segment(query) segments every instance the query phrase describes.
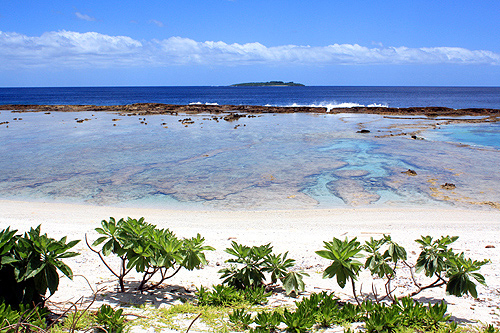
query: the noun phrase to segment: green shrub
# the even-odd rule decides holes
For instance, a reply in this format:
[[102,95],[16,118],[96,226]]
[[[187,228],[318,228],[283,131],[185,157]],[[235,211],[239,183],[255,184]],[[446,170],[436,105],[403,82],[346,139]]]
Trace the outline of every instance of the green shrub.
[[229,320],[234,326],[236,328],[240,329],[245,330],[249,328],[249,325],[253,323],[253,318],[252,320],[251,314],[247,313],[244,309],[235,309],[229,315]]
[[[117,221],[111,217],[109,221],[103,220],[100,228],[94,229],[103,236],[94,241],[93,246],[103,244],[99,251],[90,248],[97,253],[106,266],[118,279],[121,291],[125,291],[124,280],[126,275],[133,269],[143,274],[138,290],[142,290],[154,288],[173,276],[182,268],[190,270],[198,269],[207,263],[204,252],[215,249],[204,245],[204,239],[199,234],[195,237],[187,239],[178,239],[173,232],[168,229],[158,229],[153,225],[145,222],[144,218],[136,219],[121,219]],[[105,262],[103,255],[108,256],[113,253],[121,259],[120,272],[116,272]],[[148,284],[153,276],[158,273],[161,281]],[[174,271],[170,275],[166,273],[170,270]]]
[[[275,311],[263,311],[254,316],[253,321],[256,325],[250,332],[275,332],[280,324],[284,323],[287,332],[307,332],[316,326],[327,328],[331,326],[357,322],[364,322],[366,331],[371,333],[392,332],[405,328],[410,328],[417,331],[435,331],[442,327],[448,327],[443,325],[451,317],[446,313],[447,309],[446,303],[442,302],[432,305],[425,306],[409,297],[402,298],[389,305],[366,300],[360,304],[342,303],[332,294],[323,293],[314,293],[300,301],[295,302],[296,310],[285,309],[282,315]],[[232,322],[240,325],[242,320],[248,325],[252,324],[247,313],[243,310],[233,311]]]
[[292,312],[286,309],[283,313],[283,317],[282,321],[286,326],[287,332],[301,333],[308,332],[312,328],[315,323],[315,319],[313,313],[310,309],[302,308],[298,308],[297,310]]
[[244,290],[239,290],[234,287],[225,285],[217,285],[212,287],[212,291],[208,290],[202,286],[196,291],[198,305],[205,306],[219,306],[230,307],[247,304],[254,305],[262,305],[267,303],[267,299],[272,293],[267,293],[263,287],[252,288],[248,288]]
[[[18,310],[12,309],[11,306],[1,302],[0,307],[0,332],[13,332],[17,331],[26,332],[36,332],[47,328],[46,319],[45,319],[48,313],[48,309],[38,307],[30,308],[20,303]],[[19,324],[18,328],[14,327]]]
[[105,330],[99,329],[103,332],[112,333],[120,333],[124,331],[125,325],[125,317],[121,315],[123,314],[123,309],[114,310],[112,307],[106,304],[103,304],[96,313],[95,316],[96,323],[101,326]]
[[277,331],[278,327],[284,319],[282,314],[276,311],[269,312],[264,311],[257,314],[254,319],[256,326],[251,332],[273,332]]
[[245,301],[244,295],[235,288],[231,286],[217,285],[212,287],[212,291],[208,290],[202,286],[196,291],[197,301],[198,305],[203,306],[222,306],[226,307],[235,306],[244,303]]
[[[355,298],[358,303],[355,284],[362,268],[368,269],[373,276],[386,279],[385,288],[386,293],[385,297],[394,300],[393,291],[391,287],[391,282],[397,274],[396,269],[400,263],[411,269],[412,280],[418,289],[408,296],[414,296],[424,290],[446,285],[446,292],[456,296],[462,296],[468,294],[477,298],[476,283],[485,284],[485,278],[477,272],[483,265],[487,264],[490,260],[476,261],[466,258],[463,253],[458,254],[448,247],[459,238],[447,236],[434,240],[429,235],[415,241],[421,245],[421,252],[415,265],[410,265],[407,261],[406,250],[392,240],[390,236],[385,235],[382,239],[376,240],[372,238],[363,245],[355,238],[348,241],[347,237],[344,241],[334,238],[332,242],[324,242],[325,250],[315,251],[319,256],[333,261],[325,270],[323,276],[327,278],[336,277],[338,286],[344,288],[348,280],[351,281]],[[435,281],[423,287],[415,278],[413,272],[423,272],[428,277],[435,277]],[[366,257],[364,265],[356,259]],[[365,251],[366,255],[362,255],[361,251]]]
[[270,273],[270,283],[273,284],[281,280],[287,294],[294,292],[297,293],[304,290],[303,276],[309,275],[303,272],[291,271],[288,269],[294,266],[295,260],[287,258],[288,252],[276,255],[272,253],[273,247],[269,244],[251,247],[239,244],[233,241],[230,248],[226,248],[225,252],[235,257],[227,260],[226,262],[232,265],[219,271],[222,275],[223,283],[239,289],[254,288],[263,286],[266,278],[264,273]]
[[354,282],[357,278],[362,265],[362,263],[354,259],[362,257],[359,253],[363,250],[360,246],[360,242],[355,238],[349,241],[347,238],[343,241],[334,237],[333,242],[324,242],[324,246],[326,250],[316,251],[317,254],[324,258],[332,260],[332,264],[326,268],[323,274],[323,278],[331,278],[336,277],[338,285],[343,288],[344,288],[349,279],[354,285]]
[[45,296],[48,290],[51,296],[57,289],[59,284],[58,270],[71,279],[73,275],[70,267],[63,263],[62,259],[73,257],[79,253],[68,251],[80,241],[76,240],[66,243],[66,237],[56,240],[40,233],[41,225],[21,236],[15,234],[18,230],[3,229],[0,233],[0,286],[0,298],[17,310],[21,303],[32,307],[39,303],[43,308]]

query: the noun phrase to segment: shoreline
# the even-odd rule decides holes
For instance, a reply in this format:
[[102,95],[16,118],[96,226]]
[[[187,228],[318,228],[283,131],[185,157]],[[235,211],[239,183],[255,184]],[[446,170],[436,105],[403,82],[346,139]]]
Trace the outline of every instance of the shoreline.
[[[193,218],[188,227],[204,227],[208,223],[214,223],[218,220],[218,226],[242,228],[248,227],[231,223],[233,219],[249,222],[256,222],[253,227],[268,227],[270,222],[287,221],[286,223],[278,223],[273,226],[279,229],[286,229],[291,226],[295,227],[328,226],[344,226],[348,227],[359,226],[370,228],[379,227],[382,217],[390,228],[396,224],[416,227],[415,221],[422,227],[435,226],[437,222],[441,228],[452,228],[457,224],[464,226],[481,224],[478,228],[489,224],[500,227],[500,211],[457,207],[382,207],[352,207],[297,209],[230,210],[207,209],[143,208],[135,206],[127,207],[58,202],[28,201],[0,199],[0,223],[4,225],[7,220],[28,222],[35,219],[51,223],[63,223],[69,219],[76,219],[78,223],[99,223],[110,216],[133,217],[148,216],[155,221],[160,223],[166,219],[167,214],[171,214],[169,221],[175,225],[185,224],[186,217]],[[426,220],[431,215],[436,216],[436,221]],[[335,222],[329,220],[333,216],[340,219]]]
[[[500,323],[500,313],[496,312],[500,299],[500,240],[497,236],[500,231],[500,212],[459,209],[427,208],[404,209],[392,208],[350,208],[303,210],[233,211],[191,211],[94,206],[76,204],[33,202],[0,200],[0,228],[12,227],[20,233],[42,224],[42,233],[57,239],[67,235],[69,240],[82,239],[74,249],[82,255],[67,260],[75,275],[75,280],[62,279],[59,289],[51,299],[55,302],[75,301],[83,295],[88,302],[91,294],[88,284],[79,275],[85,276],[92,285],[104,289],[94,306],[106,303],[115,307],[126,304],[145,304],[156,308],[171,304],[180,295],[168,287],[183,288],[190,294],[201,285],[208,287],[220,283],[219,270],[227,265],[225,261],[230,257],[224,251],[233,241],[250,246],[271,243],[276,253],[289,252],[289,257],[296,260],[296,268],[311,275],[305,279],[306,291],[301,297],[313,292],[332,291],[343,300],[351,300],[351,288],[340,289],[332,279],[322,279],[322,272],[329,263],[313,252],[322,248],[324,241],[331,241],[334,236],[341,239],[357,237],[361,242],[387,234],[407,249],[410,261],[415,262],[419,249],[414,240],[421,236],[430,235],[435,238],[446,235],[460,236],[452,248],[475,260],[490,259],[491,263],[480,271],[486,277],[487,287],[478,286],[478,298],[447,296],[443,288],[431,289],[415,298],[424,302],[434,302],[443,299],[448,303],[448,311],[461,323]],[[199,233],[206,239],[206,243],[217,250],[207,253],[208,265],[201,270],[183,271],[167,282],[166,287],[142,294],[132,290],[123,293],[116,293],[116,282],[94,253],[87,248],[84,238],[87,233],[90,243],[99,236],[93,229],[100,226],[100,221],[112,216],[116,218],[127,217],[138,218],[144,216],[146,221],[162,228],[168,228],[180,237],[192,237]],[[271,298],[271,307],[286,304],[292,305],[296,299],[278,294]],[[365,293],[369,292],[371,281],[370,276],[362,275],[359,283]],[[132,283],[139,278],[135,275],[127,279]],[[399,290],[404,291],[405,283],[401,280]]]
[[[101,112],[115,112],[124,115],[138,115],[171,114],[175,115],[179,113],[186,114],[213,114],[242,112],[250,114],[279,113],[325,113],[336,114],[340,113],[363,114],[375,114],[389,116],[416,116],[439,117],[447,116],[450,117],[471,116],[476,117],[488,117],[489,121],[500,121],[500,109],[478,108],[472,108],[456,109],[444,107],[407,107],[403,108],[385,107],[373,106],[375,107],[345,107],[333,108],[310,106],[270,106],[248,105],[218,105],[194,104],[184,105],[153,103],[136,103],[127,105],[18,105],[12,104],[0,105],[0,111],[23,112],[80,112],[84,111]],[[467,121],[476,121],[479,119],[470,119]]]

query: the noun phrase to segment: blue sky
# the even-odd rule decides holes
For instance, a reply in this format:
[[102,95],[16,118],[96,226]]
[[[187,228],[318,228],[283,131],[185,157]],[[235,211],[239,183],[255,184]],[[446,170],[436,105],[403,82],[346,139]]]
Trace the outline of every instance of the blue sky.
[[213,0],[87,1],[34,1],[0,0],[0,86],[194,85],[224,85],[241,82],[279,80],[300,82],[309,85],[417,85],[500,86],[500,1],[466,1],[462,0],[420,1],[361,1],[351,0],[309,1]]

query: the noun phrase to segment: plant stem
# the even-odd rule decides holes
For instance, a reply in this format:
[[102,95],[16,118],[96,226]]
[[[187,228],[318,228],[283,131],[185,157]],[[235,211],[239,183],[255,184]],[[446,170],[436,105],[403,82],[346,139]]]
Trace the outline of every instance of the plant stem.
[[357,293],[356,292],[355,283],[353,279],[351,279],[352,286],[353,292],[353,294],[358,305],[360,305],[360,303],[358,299]]

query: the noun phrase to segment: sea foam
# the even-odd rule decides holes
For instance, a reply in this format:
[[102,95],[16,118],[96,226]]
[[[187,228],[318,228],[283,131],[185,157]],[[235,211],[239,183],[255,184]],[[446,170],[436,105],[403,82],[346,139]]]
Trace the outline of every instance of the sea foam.
[[219,105],[219,103],[215,103],[207,102],[204,103],[200,102],[192,102],[188,104],[191,105]]
[[335,108],[342,108],[363,107],[388,107],[388,105],[374,103],[366,105],[350,102],[336,103],[338,102],[319,102],[321,103],[316,103],[305,105],[294,103],[290,105],[284,105],[287,107],[322,107],[326,108],[328,113],[329,112]]

